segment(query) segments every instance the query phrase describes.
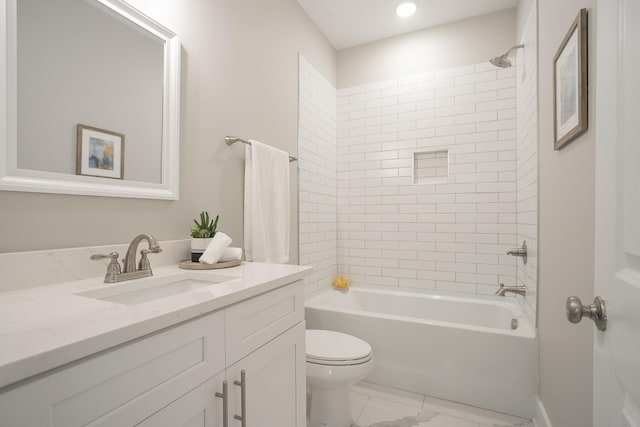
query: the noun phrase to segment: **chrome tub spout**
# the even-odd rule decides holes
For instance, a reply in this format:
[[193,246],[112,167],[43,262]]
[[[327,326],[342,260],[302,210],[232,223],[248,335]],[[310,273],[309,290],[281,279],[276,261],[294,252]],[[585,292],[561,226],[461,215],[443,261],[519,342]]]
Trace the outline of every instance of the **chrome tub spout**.
[[505,286],[502,282],[499,287],[498,291],[496,291],[495,295],[504,297],[506,293],[511,293],[520,295],[525,296],[526,294],[526,286]]

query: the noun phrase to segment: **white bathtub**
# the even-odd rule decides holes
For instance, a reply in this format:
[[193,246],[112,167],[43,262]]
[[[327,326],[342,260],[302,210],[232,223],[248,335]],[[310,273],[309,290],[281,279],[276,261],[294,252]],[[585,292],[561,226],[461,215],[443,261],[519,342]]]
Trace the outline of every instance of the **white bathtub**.
[[[376,383],[523,417],[532,417],[534,413],[537,375],[537,347],[535,329],[513,298],[448,296],[426,293],[353,287],[347,291],[327,290],[313,297],[305,304],[307,328],[334,330],[360,337],[371,344],[375,359],[375,371],[365,380]],[[511,329],[512,319],[517,319],[518,326],[515,330]]]

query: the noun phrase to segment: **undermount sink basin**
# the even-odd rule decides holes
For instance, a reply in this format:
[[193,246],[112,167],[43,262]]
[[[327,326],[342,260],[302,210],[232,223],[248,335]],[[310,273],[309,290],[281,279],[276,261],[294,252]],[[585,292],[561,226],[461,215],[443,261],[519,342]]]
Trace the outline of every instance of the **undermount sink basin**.
[[237,277],[197,272],[186,272],[168,276],[152,277],[127,281],[104,288],[78,293],[74,295],[127,305],[136,305],[210,286],[216,284],[222,283],[237,279]]

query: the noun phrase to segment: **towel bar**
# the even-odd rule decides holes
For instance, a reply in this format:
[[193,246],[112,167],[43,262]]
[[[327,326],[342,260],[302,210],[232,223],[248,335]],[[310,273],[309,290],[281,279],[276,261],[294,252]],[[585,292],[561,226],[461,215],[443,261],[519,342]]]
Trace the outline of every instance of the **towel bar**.
[[[248,140],[233,136],[226,136],[225,139],[227,145],[231,145],[237,142],[241,142],[245,144],[251,145],[251,142]],[[299,160],[296,157],[289,155],[289,161],[292,162]]]

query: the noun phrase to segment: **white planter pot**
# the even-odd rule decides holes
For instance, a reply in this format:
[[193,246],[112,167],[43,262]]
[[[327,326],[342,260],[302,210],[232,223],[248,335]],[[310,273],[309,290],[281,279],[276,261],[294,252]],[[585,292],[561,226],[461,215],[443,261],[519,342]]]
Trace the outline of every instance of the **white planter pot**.
[[212,240],[214,239],[212,238],[191,238],[191,250],[197,252],[204,252],[204,251]]
[[213,239],[214,238],[191,238],[191,262],[197,262],[202,254]]

